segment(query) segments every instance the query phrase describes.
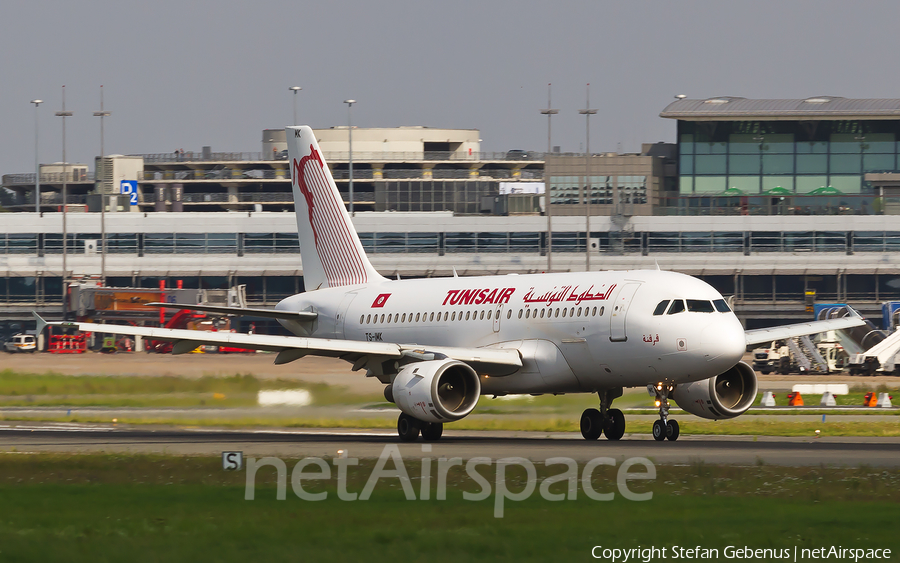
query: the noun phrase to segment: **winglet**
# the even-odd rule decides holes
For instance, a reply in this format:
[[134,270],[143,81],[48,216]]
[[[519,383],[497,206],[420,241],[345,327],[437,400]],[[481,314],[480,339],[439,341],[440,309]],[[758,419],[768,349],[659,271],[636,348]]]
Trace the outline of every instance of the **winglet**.
[[656,266],[656,270],[660,271],[661,269],[658,263],[658,260],[655,259],[654,261]]
[[32,311],[32,314],[35,319],[37,324],[36,329],[36,334],[41,334],[46,326],[49,324],[39,315],[34,311]]
[[454,278],[458,278],[459,277],[455,267],[455,265],[452,270],[453,272],[453,276]]

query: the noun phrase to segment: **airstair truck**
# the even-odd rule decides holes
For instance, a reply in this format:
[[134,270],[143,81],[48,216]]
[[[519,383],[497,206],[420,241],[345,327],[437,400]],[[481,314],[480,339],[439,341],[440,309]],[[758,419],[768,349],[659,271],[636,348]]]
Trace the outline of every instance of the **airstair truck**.
[[900,361],[900,329],[868,350],[850,356],[849,367],[851,375],[871,376],[877,374],[892,374],[897,372]]
[[[847,353],[851,355],[861,353],[875,346],[886,338],[886,333],[880,330],[870,321],[866,319],[866,324],[848,329],[843,329],[834,331],[836,339]],[[853,308],[846,304],[816,304],[815,312],[816,320],[821,320],[837,318],[858,314]]]

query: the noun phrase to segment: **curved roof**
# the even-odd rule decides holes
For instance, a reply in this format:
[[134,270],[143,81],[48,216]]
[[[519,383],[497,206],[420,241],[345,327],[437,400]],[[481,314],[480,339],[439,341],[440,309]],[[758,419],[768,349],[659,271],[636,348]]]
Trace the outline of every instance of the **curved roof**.
[[695,121],[772,120],[832,120],[855,119],[900,119],[900,99],[856,99],[828,96],[818,96],[802,99],[752,99],[724,96],[706,99],[679,99],[671,103],[661,112],[660,117],[666,118]]

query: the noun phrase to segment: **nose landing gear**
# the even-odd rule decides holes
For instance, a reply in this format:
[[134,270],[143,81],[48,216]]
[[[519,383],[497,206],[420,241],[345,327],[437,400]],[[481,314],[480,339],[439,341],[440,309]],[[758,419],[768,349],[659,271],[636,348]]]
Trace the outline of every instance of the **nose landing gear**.
[[608,440],[616,441],[623,437],[625,430],[625,422],[624,415],[621,410],[609,408],[613,400],[622,395],[622,388],[597,392],[600,399],[600,409],[588,409],[583,412],[580,423],[580,427],[583,437],[587,440],[597,440],[601,434],[605,434]]
[[677,421],[668,419],[669,409],[668,397],[674,387],[664,383],[659,383],[655,386],[656,398],[656,406],[659,407],[659,413],[660,419],[654,422],[652,429],[652,435],[656,441],[662,441],[667,439],[673,441],[678,439],[680,432]]

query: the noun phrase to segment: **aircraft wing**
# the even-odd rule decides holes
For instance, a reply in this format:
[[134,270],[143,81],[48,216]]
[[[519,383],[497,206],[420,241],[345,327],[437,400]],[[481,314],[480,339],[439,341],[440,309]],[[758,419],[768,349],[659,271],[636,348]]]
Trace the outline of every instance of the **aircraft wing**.
[[42,331],[44,326],[68,327],[87,332],[113,333],[174,342],[173,354],[187,353],[204,344],[278,352],[274,364],[284,364],[307,355],[337,357],[354,363],[354,368],[363,367],[370,360],[386,360],[393,358],[410,357],[420,359],[431,359],[436,355],[441,355],[464,362],[485,366],[523,366],[518,350],[513,349],[481,348],[432,347],[421,345],[288,336],[190,330],[74,322],[47,322],[33,312],[37,322],[37,332]]
[[146,304],[146,306],[150,306],[177,309],[183,309],[206,312],[230,315],[243,315],[266,318],[270,318],[291,320],[299,322],[308,322],[317,319],[317,313],[311,312],[301,312],[270,309],[244,308],[219,306],[197,305],[173,304],[155,302]]
[[765,328],[744,331],[747,345],[769,342],[776,340],[814,334],[832,330],[845,329],[865,325],[865,320],[857,314],[838,318]]

